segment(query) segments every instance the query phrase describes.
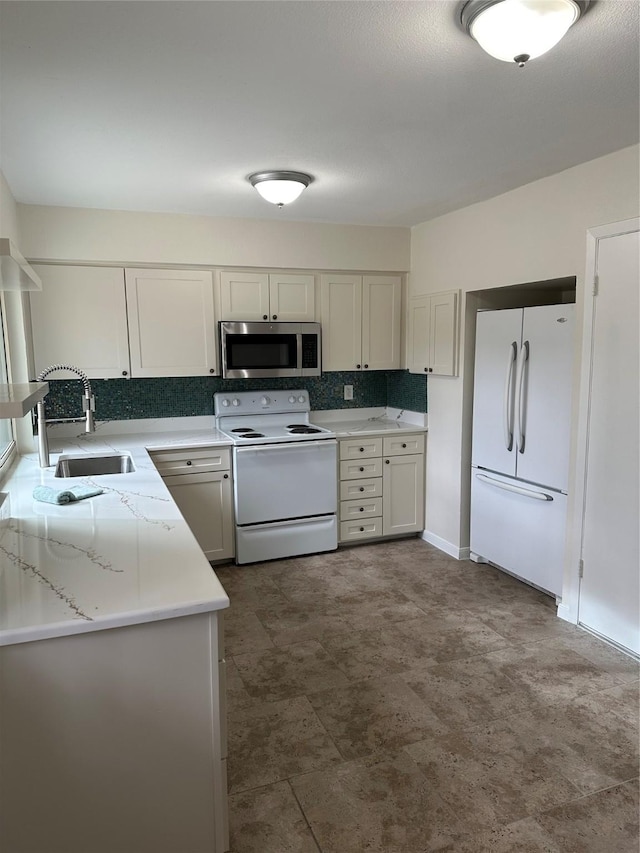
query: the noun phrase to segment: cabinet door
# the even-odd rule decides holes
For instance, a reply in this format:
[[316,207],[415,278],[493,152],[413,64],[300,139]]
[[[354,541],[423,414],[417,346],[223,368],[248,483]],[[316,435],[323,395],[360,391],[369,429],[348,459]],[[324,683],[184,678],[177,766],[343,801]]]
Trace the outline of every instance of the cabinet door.
[[170,270],[126,269],[125,275],[132,377],[197,376],[215,374],[217,370],[216,335],[213,300],[212,272],[192,270]]
[[218,560],[232,557],[234,553],[234,533],[232,513],[232,497],[231,478],[228,472],[214,472],[165,477],[164,481],[177,505],[208,560]]
[[429,352],[429,373],[451,376],[457,375],[458,323],[458,291],[449,291],[430,295],[428,348]]
[[364,276],[362,290],[362,369],[377,370],[396,369],[400,367],[401,309],[401,278],[397,276],[386,277],[376,276]]
[[[90,379],[113,378],[128,375],[130,369],[125,300],[124,271],[120,268],[73,266],[33,265],[43,283],[42,292],[30,292],[30,301],[36,375],[52,364],[70,364],[81,368]],[[56,374],[52,378],[64,378]]]
[[410,373],[423,374],[428,372],[429,364],[429,339],[430,297],[422,296],[410,299],[408,315],[409,332],[408,337],[408,365]]
[[260,273],[228,272],[222,271],[220,275],[221,320],[234,321],[261,321],[269,319],[269,275]]
[[424,525],[424,454],[385,457],[383,467],[383,536],[423,530]]
[[361,368],[362,277],[346,275],[322,275],[321,280],[321,319],[322,327],[323,371],[351,371]]
[[315,320],[315,280],[313,275],[269,274],[269,301],[270,319],[285,322],[306,322]]

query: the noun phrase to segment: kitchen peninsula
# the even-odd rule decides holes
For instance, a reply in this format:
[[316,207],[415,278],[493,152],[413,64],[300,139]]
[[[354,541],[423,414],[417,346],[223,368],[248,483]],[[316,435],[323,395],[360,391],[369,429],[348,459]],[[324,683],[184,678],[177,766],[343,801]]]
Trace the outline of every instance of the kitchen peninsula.
[[[228,848],[226,793],[226,738],[222,612],[230,602],[145,451],[151,436],[124,435],[119,438],[117,450],[131,454],[134,472],[81,479],[105,490],[96,497],[63,506],[35,502],[31,495],[36,484],[62,489],[81,482],[53,477],[53,468],[39,469],[36,454],[21,458],[4,488],[0,536],[0,801],[2,805],[0,848],[8,853],[85,853],[202,851],[221,853]],[[65,440],[64,451],[70,453],[114,451],[114,437],[94,436],[90,442]],[[215,431],[180,433],[180,446],[216,442]],[[173,447],[177,434],[153,434],[154,447]]]

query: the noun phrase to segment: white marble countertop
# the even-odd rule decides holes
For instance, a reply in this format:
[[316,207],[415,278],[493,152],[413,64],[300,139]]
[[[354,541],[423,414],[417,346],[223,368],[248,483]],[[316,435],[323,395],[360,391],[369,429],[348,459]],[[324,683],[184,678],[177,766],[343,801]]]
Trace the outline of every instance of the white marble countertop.
[[[76,435],[72,426],[50,428],[50,468],[40,469],[36,452],[21,457],[0,489],[0,646],[141,623],[226,608],[229,599],[155,468],[147,451],[176,448],[231,445],[229,440],[215,429],[213,417],[98,423],[96,433]],[[426,432],[425,417],[386,409],[311,412],[311,422],[320,422],[341,437],[403,431]],[[130,453],[135,469],[132,473],[70,478],[54,478],[54,467],[60,454],[91,454],[116,451]],[[104,489],[103,494],[62,506],[34,501],[33,489],[40,484],[58,490],[86,484]]]
[[[53,467],[40,469],[37,454],[22,456],[1,488],[4,498],[0,511],[0,646],[153,621],[227,608],[229,599],[153,465],[146,450],[184,446],[210,446],[230,444],[224,436],[210,428],[113,436],[97,434],[51,440],[50,462],[54,466],[60,452],[75,454],[116,451],[130,453],[135,467],[132,473],[55,479]],[[62,506],[35,501],[31,495],[38,484],[60,490],[80,485],[93,485],[104,489],[104,494]]]
[[311,421],[334,431],[339,438],[365,434],[372,435],[378,434],[383,435],[393,432],[427,432],[426,415],[401,410],[381,408],[377,409],[337,410],[311,413]]

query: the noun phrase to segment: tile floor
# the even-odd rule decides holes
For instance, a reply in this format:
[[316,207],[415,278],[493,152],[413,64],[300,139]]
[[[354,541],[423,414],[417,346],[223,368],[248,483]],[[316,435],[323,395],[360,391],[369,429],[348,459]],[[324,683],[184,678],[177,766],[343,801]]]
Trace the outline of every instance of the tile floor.
[[228,675],[229,777],[232,853],[490,853],[638,853],[638,705],[640,669],[633,660],[556,617],[552,600],[491,567],[453,560],[417,538],[351,548],[329,554],[217,570],[231,600],[225,626]]

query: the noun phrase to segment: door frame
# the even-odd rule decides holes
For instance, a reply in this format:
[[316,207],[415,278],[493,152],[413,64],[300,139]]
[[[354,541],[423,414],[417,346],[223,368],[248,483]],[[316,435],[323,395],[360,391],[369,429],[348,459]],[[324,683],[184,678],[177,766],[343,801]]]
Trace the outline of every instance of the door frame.
[[559,617],[574,624],[578,624],[581,579],[580,566],[584,536],[588,470],[587,464],[589,440],[590,395],[593,368],[595,287],[599,240],[640,231],[640,216],[588,229],[586,245],[585,294],[583,302],[582,339],[576,437],[575,469],[570,492],[574,494],[568,512],[569,534],[566,547],[562,600],[557,611]]

